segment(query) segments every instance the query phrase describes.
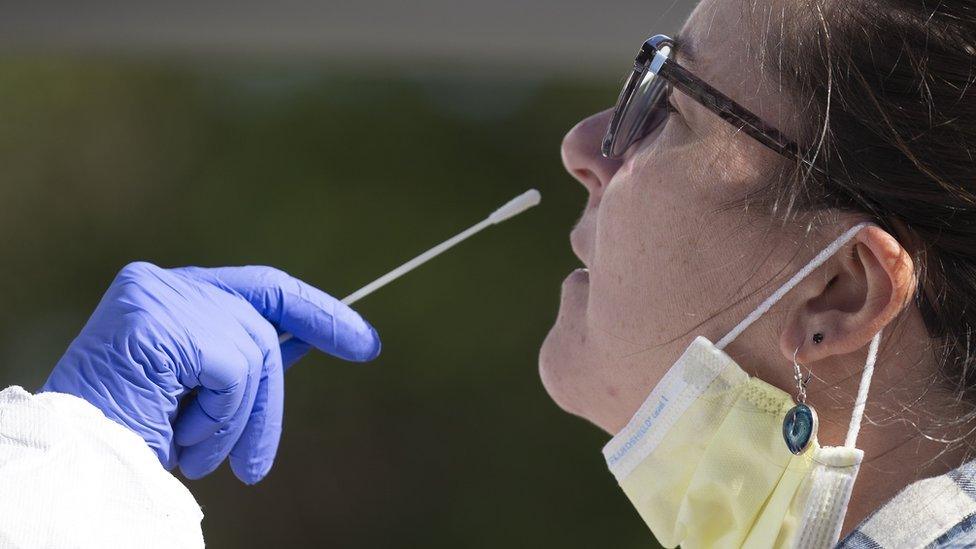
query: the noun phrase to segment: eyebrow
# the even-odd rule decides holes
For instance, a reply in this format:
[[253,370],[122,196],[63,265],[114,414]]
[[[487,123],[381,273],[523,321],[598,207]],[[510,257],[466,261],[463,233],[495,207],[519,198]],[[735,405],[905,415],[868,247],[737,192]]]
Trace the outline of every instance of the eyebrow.
[[697,65],[697,59],[694,48],[689,40],[682,34],[676,34],[673,38],[673,45],[675,52],[675,60],[678,54],[680,54],[682,58],[681,64],[691,66]]

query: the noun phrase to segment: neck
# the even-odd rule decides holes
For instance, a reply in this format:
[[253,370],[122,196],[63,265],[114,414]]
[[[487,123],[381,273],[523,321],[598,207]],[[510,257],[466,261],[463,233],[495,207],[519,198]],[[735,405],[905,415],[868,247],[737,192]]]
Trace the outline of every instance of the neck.
[[[964,457],[964,451],[960,449],[947,449],[945,442],[934,442],[910,425],[899,424],[875,430],[871,433],[862,433],[863,443],[858,445],[866,454],[856,480],[841,535],[842,539],[864,520],[907,486],[919,480],[943,474],[960,465]],[[894,445],[889,441],[898,436],[902,437],[901,441]],[[905,439],[905,432],[915,434]]]

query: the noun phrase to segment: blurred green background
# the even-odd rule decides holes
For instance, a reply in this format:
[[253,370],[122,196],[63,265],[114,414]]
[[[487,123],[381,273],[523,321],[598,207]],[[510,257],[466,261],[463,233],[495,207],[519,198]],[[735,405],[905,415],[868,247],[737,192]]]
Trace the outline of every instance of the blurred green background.
[[548,398],[537,376],[537,351],[557,312],[560,281],[580,263],[571,254],[567,235],[585,202],[585,190],[562,170],[558,149],[562,136],[579,118],[613,104],[620,83],[614,78],[574,78],[528,71],[368,70],[271,59],[210,62],[184,59],[10,54],[0,59],[0,253],[4,306],[0,311],[0,365],[3,385],[19,384],[36,391],[120,267],[139,258],[165,266],[273,264],[340,297],[477,220],[531,186],[542,190],[542,206],[485,233],[361,302],[358,308],[380,331],[385,350],[373,364],[353,365],[313,353],[287,374],[285,427],[277,462],[268,478],[252,488],[240,484],[225,465],[207,479],[186,483],[205,509],[204,534],[211,547],[647,547],[654,541],[605,468],[600,451],[607,437],[584,421],[565,415]]

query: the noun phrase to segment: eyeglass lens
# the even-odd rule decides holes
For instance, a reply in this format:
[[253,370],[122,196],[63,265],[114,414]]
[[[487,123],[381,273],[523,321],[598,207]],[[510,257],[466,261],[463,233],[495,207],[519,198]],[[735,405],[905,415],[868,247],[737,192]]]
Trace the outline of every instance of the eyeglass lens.
[[[634,88],[629,99],[624,105],[613,146],[612,155],[617,156],[622,155],[630,145],[654,131],[668,116],[663,104],[667,100],[666,93],[668,86],[666,81],[650,71],[650,59],[639,76],[640,80]],[[666,56],[670,55],[672,49],[668,46],[664,46],[659,51]]]

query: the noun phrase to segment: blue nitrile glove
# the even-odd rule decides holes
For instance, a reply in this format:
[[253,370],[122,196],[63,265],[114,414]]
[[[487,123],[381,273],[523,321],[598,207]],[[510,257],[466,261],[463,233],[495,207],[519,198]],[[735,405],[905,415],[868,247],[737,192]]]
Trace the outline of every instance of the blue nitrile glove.
[[[284,392],[283,371],[313,347],[348,361],[368,361],[380,354],[379,336],[365,320],[338,300],[278,270],[261,266],[163,269],[142,261],[124,267],[115,279],[78,337],[73,341],[41,390],[73,394],[91,402],[108,416],[141,435],[168,470],[178,465],[187,478],[199,478],[213,471],[229,454],[232,471],[245,483],[255,483],[267,474],[275,456],[281,432]],[[293,333],[294,338],[279,346],[278,331]]]

